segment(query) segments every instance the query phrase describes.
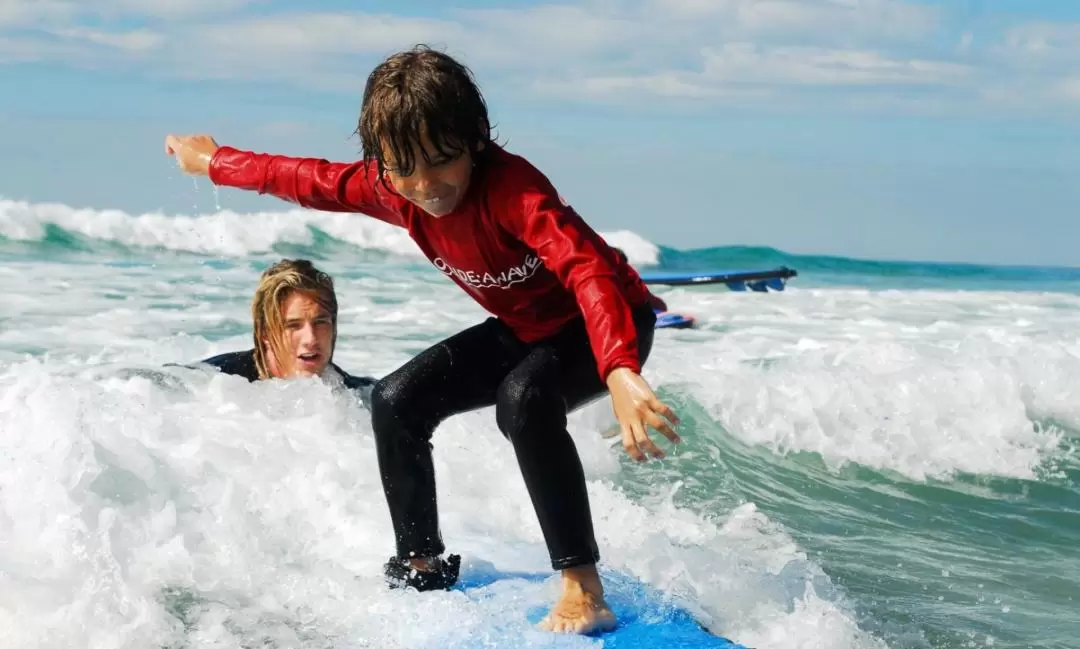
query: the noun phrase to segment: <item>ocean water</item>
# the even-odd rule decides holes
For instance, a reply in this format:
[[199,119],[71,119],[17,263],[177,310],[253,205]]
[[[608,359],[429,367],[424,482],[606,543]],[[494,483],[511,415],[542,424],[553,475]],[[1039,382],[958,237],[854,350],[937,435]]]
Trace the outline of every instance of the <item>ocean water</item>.
[[[537,582],[518,599],[470,600],[455,592],[412,596],[384,591],[379,575],[392,543],[366,410],[314,380],[256,383],[169,365],[250,346],[249,301],[260,271],[281,257],[307,256],[335,276],[342,308],[336,361],[353,374],[383,375],[434,342],[486,315],[419,255],[404,234],[361,216],[298,211],[246,214],[223,211],[197,217],[139,215],[0,200],[0,646],[7,648],[445,647],[498,635],[510,646],[599,646],[595,639],[551,637],[531,630],[524,613],[551,600],[556,581]],[[800,273],[782,293],[738,293],[715,287],[657,288],[670,306],[700,319],[696,331],[660,331],[645,376],[681,416],[684,442],[663,461],[637,465],[600,433],[614,422],[606,401],[573,413],[570,426],[587,471],[604,567],[636,577],[671,595],[724,636],[757,648],[1075,648],[1080,634],[1080,332],[1080,270],[891,263],[783,254],[777,250],[734,246],[685,251],[659,247],[630,231],[604,233],[642,269],[793,267]],[[510,570],[545,571],[543,543],[512,454],[487,409],[447,420],[434,439],[444,537],[469,569],[489,564]]]

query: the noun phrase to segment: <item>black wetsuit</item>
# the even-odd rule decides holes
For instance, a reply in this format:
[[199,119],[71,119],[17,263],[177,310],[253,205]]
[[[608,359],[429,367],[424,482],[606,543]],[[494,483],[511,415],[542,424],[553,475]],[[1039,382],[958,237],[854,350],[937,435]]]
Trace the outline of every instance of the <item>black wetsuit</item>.
[[[594,534],[582,465],[566,426],[568,413],[607,392],[600,378],[583,319],[577,319],[546,340],[530,344],[523,343],[497,318],[490,318],[431,347],[377,383],[372,395],[371,411],[381,475],[395,533],[398,559],[438,556],[445,551],[439,530],[431,439],[437,424],[453,415],[495,404],[496,425],[511,442],[549,550],[551,564],[556,570],[598,562],[599,554]],[[640,363],[644,363],[651,351],[656,317],[649,305],[634,308]]]
[[[251,350],[225,353],[200,361],[201,364],[207,364],[215,367],[225,374],[241,376],[252,382],[259,380],[259,376],[254,357],[254,349]],[[331,362],[330,366],[342,376],[344,385],[358,394],[364,406],[370,409],[370,398],[376,379],[372,377],[359,377],[348,374]]]

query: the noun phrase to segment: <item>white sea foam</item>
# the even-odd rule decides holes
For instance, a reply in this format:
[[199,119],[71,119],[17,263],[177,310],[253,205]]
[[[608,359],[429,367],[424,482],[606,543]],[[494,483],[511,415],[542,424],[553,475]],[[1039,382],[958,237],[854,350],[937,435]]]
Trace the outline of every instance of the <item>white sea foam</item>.
[[1080,343],[1074,333],[1080,325],[1080,297],[1060,294],[920,291],[804,290],[792,285],[786,292],[767,295],[677,290],[666,294],[669,303],[700,316],[704,328],[665,337],[658,361],[664,380],[685,384],[729,432],[745,442],[782,451],[818,452],[834,468],[850,462],[898,472],[913,478],[947,478],[958,472],[1029,478],[1060,449],[1062,430],[1039,422],[1056,421],[1074,430],[1080,427],[1080,407],[1076,404],[1070,378],[1080,372]]

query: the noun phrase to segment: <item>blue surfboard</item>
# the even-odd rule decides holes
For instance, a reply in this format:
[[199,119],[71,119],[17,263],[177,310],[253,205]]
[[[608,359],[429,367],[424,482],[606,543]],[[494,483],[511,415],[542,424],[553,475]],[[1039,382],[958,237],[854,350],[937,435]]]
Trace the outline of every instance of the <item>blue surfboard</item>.
[[663,312],[656,311],[657,319],[654,328],[660,329],[665,328],[685,329],[694,327],[696,323],[696,319],[692,316],[671,311]]
[[[616,649],[749,649],[741,645],[712,633],[698,622],[690,613],[657,590],[637,580],[617,572],[604,571],[605,597],[617,618],[617,626],[613,630],[591,634],[586,636],[598,640],[597,646]],[[551,573],[509,573],[493,569],[463,573],[459,582],[452,588],[476,599],[507,596],[506,588],[500,588],[495,596],[492,586],[498,583],[503,586],[515,579],[524,584],[541,582],[551,577]],[[548,612],[547,607],[538,607],[528,612],[528,622],[533,625],[538,624]],[[476,647],[490,647],[496,638],[488,636],[484,638],[477,638]],[[454,646],[472,646],[455,643]]]
[[653,284],[678,286],[716,284],[722,283],[727,285],[731,290],[765,292],[769,290],[782,291],[788,279],[797,276],[796,270],[785,267],[762,270],[721,270],[644,272],[638,273],[646,284]]

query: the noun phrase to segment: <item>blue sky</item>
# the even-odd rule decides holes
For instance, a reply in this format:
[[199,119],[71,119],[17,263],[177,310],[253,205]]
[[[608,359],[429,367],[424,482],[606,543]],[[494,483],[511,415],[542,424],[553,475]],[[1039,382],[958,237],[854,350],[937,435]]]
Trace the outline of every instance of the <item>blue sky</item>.
[[558,4],[527,2],[437,2],[221,0],[0,0],[0,197],[138,213],[276,210],[282,203],[185,179],[161,150],[168,132],[209,132],[222,143],[264,151],[351,160],[356,154],[355,124],[364,78],[378,59],[421,41],[449,51],[474,68],[503,141],[538,164],[598,230],[631,229],[658,243],[684,248],[739,244],[768,245],[791,251],[877,258],[1080,265],[1080,3],[1063,0],[591,0]]

